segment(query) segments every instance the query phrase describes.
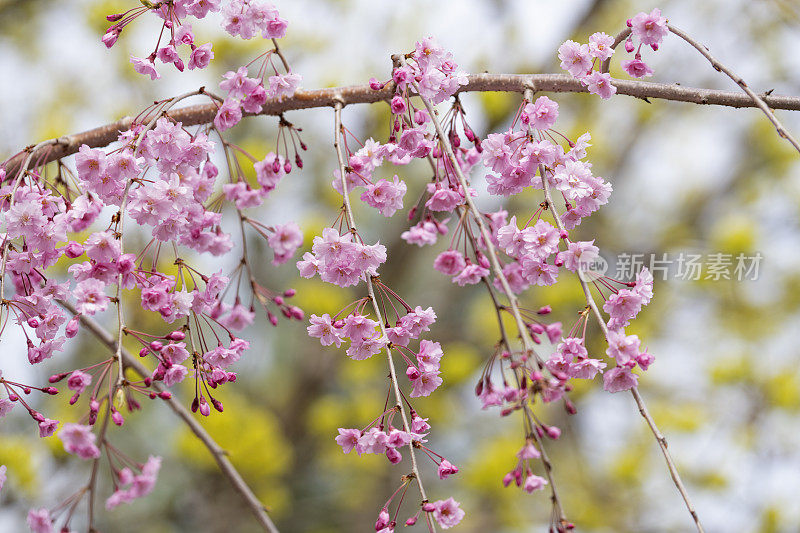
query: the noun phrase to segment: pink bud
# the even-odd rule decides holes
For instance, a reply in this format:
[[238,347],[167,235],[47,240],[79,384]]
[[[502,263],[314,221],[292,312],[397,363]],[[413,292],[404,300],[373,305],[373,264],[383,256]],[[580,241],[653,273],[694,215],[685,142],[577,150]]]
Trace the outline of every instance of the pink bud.
[[275,296],[273,299],[274,303],[277,305],[283,305],[284,301],[284,299],[280,296]]
[[114,424],[118,426],[122,426],[124,423],[124,419],[120,412],[115,410],[112,413],[111,417]]
[[389,525],[390,521],[390,516],[386,507],[384,507],[380,512],[377,520],[375,524],[375,531],[379,531]]
[[154,351],[160,351],[163,347],[164,346],[162,342],[157,340],[150,342],[150,348]]
[[542,315],[546,315],[552,312],[552,309],[550,305],[548,305],[541,307],[537,312],[537,314]]
[[304,312],[298,307],[294,306],[290,308],[290,310],[293,318],[297,320],[303,320],[305,315],[304,316]]
[[171,332],[167,337],[167,339],[174,341],[179,341],[185,339],[186,336],[184,332],[180,330],[178,330]]
[[105,46],[110,49],[116,42],[118,38],[120,32],[116,28],[110,29],[103,35],[102,39],[101,39]]
[[414,516],[405,521],[405,525],[408,526],[412,526],[416,524],[417,520],[417,516]]
[[67,338],[74,338],[77,334],[79,327],[79,320],[78,316],[74,316],[68,323],[65,328],[65,334]]
[[40,321],[38,317],[34,316],[28,318],[27,323],[30,327],[35,328],[36,328],[40,325]]
[[268,311],[267,315],[268,319],[272,326],[277,326],[278,324],[278,318],[272,313]]
[[107,21],[111,22],[115,22],[123,18],[123,14],[112,14],[106,16]]
[[376,78],[372,77],[369,81],[369,85],[372,90],[379,90],[383,88],[384,86],[381,82],[376,79]]
[[49,383],[56,383],[64,379],[68,374],[69,373],[62,373],[60,374],[56,374],[52,375],[48,378]]
[[434,511],[436,508],[433,503],[427,502],[422,505],[422,510],[429,513]]
[[659,46],[657,43],[654,43],[650,45],[653,50],[656,51],[658,50]]
[[626,52],[631,53],[634,49],[634,45],[632,39],[628,38],[625,42],[625,48]]
[[200,397],[199,407],[200,413],[204,416],[209,416],[210,414],[210,407],[208,403],[203,396],[201,399]]
[[296,293],[295,289],[291,289],[291,288],[284,291],[283,296],[287,298],[289,298],[293,297]]
[[508,487],[514,479],[514,474],[511,472],[509,472],[503,477],[502,482],[504,487]]
[[406,103],[402,96],[396,94],[392,99],[390,105],[392,113],[399,115],[404,113],[407,108]]
[[291,172],[292,167],[291,163],[287,160],[284,164],[283,168],[285,173],[288,174]]
[[555,440],[559,438],[561,434],[561,430],[557,427],[553,426],[550,426],[546,428],[546,430],[547,436],[551,439]]
[[172,396],[171,392],[167,391],[163,391],[158,394],[159,399],[160,398],[166,400],[170,399]]
[[568,413],[572,415],[576,414],[577,410],[572,402],[566,399],[565,404],[565,408]]
[[413,381],[419,378],[421,375],[420,371],[415,367],[413,366],[409,366],[406,371],[406,374],[409,379]]
[[57,388],[53,387],[46,387],[42,389],[42,393],[43,392],[50,395],[55,395],[59,392]]

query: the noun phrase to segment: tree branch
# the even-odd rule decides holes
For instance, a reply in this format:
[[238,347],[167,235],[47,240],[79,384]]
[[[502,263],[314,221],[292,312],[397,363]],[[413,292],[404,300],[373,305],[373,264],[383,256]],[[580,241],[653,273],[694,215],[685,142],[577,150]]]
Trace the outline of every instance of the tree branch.
[[[334,107],[338,100],[344,105],[389,101],[394,94],[395,88],[392,82],[380,90],[373,90],[367,85],[363,85],[306,90],[299,90],[291,97],[268,100],[259,115],[278,115],[287,111],[323,107]],[[618,94],[642,98],[653,98],[707,105],[717,105],[736,108],[757,107],[757,103],[747,94],[640,81],[615,79],[613,83]],[[561,74],[493,74],[483,73],[468,76],[469,83],[459,89],[459,93],[499,91],[504,92],[522,92],[529,88],[537,92],[571,92],[584,93],[588,91],[577,79]],[[120,133],[129,129],[133,121],[133,117],[125,117],[116,122],[83,132],[62,137],[48,145],[33,151],[22,151],[8,159],[4,164],[7,175],[13,175],[28,155],[34,156],[44,164],[76,153],[81,145],[85,144],[92,148],[105,146],[115,141]],[[184,107],[170,112],[169,116],[187,126],[209,123],[213,121],[217,111],[217,105],[212,103]],[[771,109],[800,110],[800,97],[762,94],[758,97]]]
[[[173,397],[163,400],[206,447],[212,455],[220,469],[243,499],[264,530],[270,533],[278,533],[278,530],[268,515],[265,508],[255,495],[227,456],[227,452],[219,446],[213,438],[184,406]],[[110,333],[93,319],[81,314],[80,321],[99,341],[113,351],[117,351],[117,343]],[[131,369],[141,376],[146,377],[150,376],[151,372],[123,347],[120,351],[124,366]],[[78,312],[68,301],[58,301],[63,307],[73,313]],[[160,392],[167,390],[160,383],[153,381],[152,388]]]

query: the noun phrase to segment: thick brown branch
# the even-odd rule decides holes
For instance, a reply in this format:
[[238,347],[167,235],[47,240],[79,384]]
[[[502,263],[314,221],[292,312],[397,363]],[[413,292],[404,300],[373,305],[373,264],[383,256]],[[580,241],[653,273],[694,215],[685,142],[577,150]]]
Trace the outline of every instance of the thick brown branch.
[[[217,463],[220,469],[243,499],[264,530],[270,533],[278,533],[278,529],[267,514],[266,510],[228,458],[225,450],[221,448],[211,436],[186,408],[173,396],[164,401],[207,448]],[[93,319],[86,316],[80,316],[81,322],[97,339],[111,350],[116,352],[117,344],[112,335]],[[149,377],[151,372],[123,347],[120,352],[124,366],[131,369],[142,377]],[[62,306],[73,313],[78,312],[69,302],[59,301]],[[160,392],[166,389],[157,382],[153,382],[152,388]]]
[[[274,99],[267,101],[260,115],[277,115],[287,111],[321,107],[334,107],[338,100],[344,105],[387,101],[394,95],[394,86],[390,84],[382,90],[372,90],[368,85],[364,85],[308,90],[298,90],[293,96],[280,100]],[[758,106],[749,95],[728,91],[721,91],[631,80],[613,80],[618,94],[642,98],[654,98],[707,105],[718,105],[737,108]],[[482,74],[470,75],[468,84],[462,87],[458,92],[522,92],[529,87],[537,92],[588,92],[578,80],[566,75],[556,74]],[[117,122],[79,133],[60,138],[57,144],[40,149],[33,156],[45,163],[76,153],[83,143],[91,147],[103,147],[116,140],[120,132],[128,130],[134,120],[130,117],[124,117]],[[169,116],[187,126],[211,123],[216,115],[217,106],[212,103],[184,107],[170,112]],[[800,96],[758,95],[768,107],[775,109],[800,110]],[[12,175],[27,156],[27,152],[20,152],[5,163],[7,175]]]

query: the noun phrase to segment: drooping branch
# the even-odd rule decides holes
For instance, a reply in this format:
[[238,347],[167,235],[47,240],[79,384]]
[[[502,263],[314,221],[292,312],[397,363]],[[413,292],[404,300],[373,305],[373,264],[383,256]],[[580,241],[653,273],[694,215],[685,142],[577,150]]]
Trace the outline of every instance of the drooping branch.
[[[659,446],[666,462],[670,475],[688,510],[696,526],[698,533],[705,533],[697,513],[679,474],[669,451],[666,438],[660,431],[646,407],[645,403],[636,386],[630,389],[640,413],[647,423]],[[609,329],[591,293],[589,285],[582,275],[577,275],[578,279],[582,288],[587,304],[591,309],[594,316],[597,320],[607,342],[611,342]],[[552,199],[549,182],[544,167],[540,165],[540,171],[546,203],[556,223],[557,228],[562,232],[567,231]]]
[[[337,101],[334,106],[335,114],[334,146],[337,156],[339,168],[345,212],[351,233],[355,234],[356,230],[355,221],[349,197],[348,185],[346,179],[347,173],[344,150],[342,139],[344,132],[341,115],[343,105],[341,101]],[[408,419],[400,389],[391,349],[388,344],[385,349],[389,370],[390,381],[396,404],[395,405],[400,414],[404,431],[411,432],[411,426]],[[386,328],[375,293],[371,276],[368,272],[365,276],[367,289],[370,302],[377,319],[383,339],[388,339]],[[419,489],[423,505],[429,501],[419,472],[415,449],[415,444],[413,440],[408,445],[413,476]],[[425,513],[426,522],[430,531],[435,532],[435,526],[431,517],[430,513]]]
[[[170,408],[188,427],[210,452],[222,472],[242,498],[263,529],[269,533],[278,533],[278,529],[271,520],[265,508],[255,495],[228,457],[228,452],[219,446],[213,438],[185,407],[175,397],[169,397],[165,401]],[[117,342],[107,330],[93,319],[81,314],[80,321],[98,340],[113,352],[117,351]],[[123,347],[120,351],[122,358],[123,365],[143,377],[149,377],[151,372]],[[78,312],[71,303],[64,301],[58,301],[65,308],[74,314]],[[166,390],[160,383],[154,381],[151,387],[160,393]]]
[[681,30],[669,24],[668,27],[671,32],[685,41],[693,47],[710,62],[714,69],[725,74],[745,92],[762,111],[774,126],[779,136],[787,140],[800,153],[800,145],[796,139],[787,131],[771,110],[769,105],[765,102],[763,97],[756,94],[743,79],[732,71],[732,70],[721,63],[709,52],[707,47],[697,42]]
[[[373,103],[390,100],[395,91],[394,83],[390,83],[381,90],[373,90],[367,85],[363,85],[306,90],[299,90],[291,97],[268,100],[259,115],[279,115],[287,111],[323,107],[334,107],[339,100],[343,106],[362,103]],[[757,103],[749,95],[730,91],[722,91],[632,80],[616,80],[612,81],[617,89],[617,94],[641,98],[653,98],[707,105],[717,105],[736,108],[757,107]],[[76,153],[81,145],[85,144],[93,148],[106,146],[115,141],[120,133],[129,129],[134,119],[130,117],[125,117],[116,122],[86,131],[53,139],[45,146],[36,149],[28,147],[5,162],[6,175],[13,175],[29,154],[42,163],[50,162]],[[468,75],[468,84],[459,88],[459,93],[472,92],[522,92],[526,89],[532,89],[536,92],[569,92],[584,93],[588,91],[577,79],[561,74],[483,74]],[[187,126],[212,123],[217,111],[217,104],[211,103],[184,107],[170,112],[169,116]],[[765,105],[773,109],[800,110],[800,96],[758,95]]]
[[[536,356],[533,346],[519,308],[517,297],[512,290],[500,264],[497,253],[488,230],[481,214],[468,192],[469,185],[433,106],[427,98],[420,96],[435,128],[437,136],[447,158],[465,194],[466,209],[478,227],[487,249],[487,253],[494,275],[501,285],[503,291],[509,303],[510,311],[515,320],[521,341],[524,349],[527,354]],[[539,445],[545,469],[545,473],[550,483],[551,498],[561,528],[567,525],[567,521],[552,475],[552,467],[540,439],[530,423],[533,436]],[[495,304],[495,309],[499,310],[490,286],[486,283]],[[526,406],[524,414],[530,418],[530,413]],[[502,328],[502,319],[498,315],[498,320]],[[418,92],[419,86],[414,82],[414,87]],[[519,380],[519,374],[515,368],[515,375]],[[506,344],[509,349],[508,342],[506,337]],[[401,62],[404,60],[398,57]]]

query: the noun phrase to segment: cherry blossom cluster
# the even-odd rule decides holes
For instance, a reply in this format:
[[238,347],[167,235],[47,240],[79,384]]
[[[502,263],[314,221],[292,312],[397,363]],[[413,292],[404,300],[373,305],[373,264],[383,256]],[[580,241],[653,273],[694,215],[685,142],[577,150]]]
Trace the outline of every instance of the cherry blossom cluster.
[[[631,30],[631,34],[625,42],[625,51],[632,54],[635,50],[634,59],[622,61],[621,66],[632,77],[639,78],[653,75],[653,71],[647,64],[642,61],[641,50],[642,46],[650,46],[654,51],[658,50],[661,42],[668,33],[667,19],[662,16],[660,9],[656,8],[649,14],[641,12],[627,21],[627,25]],[[633,39],[635,36],[639,42],[638,46],[635,46]]]
[[584,85],[590,93],[599,95],[602,99],[607,99],[616,93],[616,88],[613,84],[610,74],[593,69],[596,65],[611,58],[614,52],[613,46],[614,37],[598,31],[590,37],[588,44],[580,44],[571,40],[566,41],[558,48],[558,56],[561,61],[560,66]]
[[[214,55],[211,42],[199,46],[195,45],[192,27],[185,19],[193,17],[199,20],[204,18],[211,12],[222,12],[222,27],[232,36],[248,40],[259,34],[266,39],[283,38],[289,23],[280,16],[274,5],[260,0],[228,0],[223,4],[223,0],[141,0],[142,5],[122,13],[107,15],[107,20],[113,23],[107,30],[102,39],[103,43],[109,48],[113,47],[126,26],[145,13],[150,12],[163,20],[162,27],[153,52],[144,59],[131,55],[130,60],[138,73],[150,76],[153,81],[161,77],[156,68],[156,61],[166,64],[171,64],[179,71],[207,68]],[[179,51],[183,47],[188,50],[188,58],[185,63]]]
[[[432,308],[412,307],[379,279],[378,267],[386,261],[386,248],[381,244],[367,245],[353,226],[353,215],[347,198],[338,219],[340,227],[325,228],[297,265],[302,277],[312,277],[319,274],[322,280],[345,288],[367,282],[370,296],[358,299],[335,314],[311,315],[308,332],[325,346],[341,344],[349,339],[347,354],[353,360],[363,360],[386,350],[393,350],[402,357],[412,390],[406,395],[397,379],[393,360],[390,354],[391,375],[390,392],[395,391],[397,404],[384,411],[364,429],[340,428],[336,441],[346,454],[351,452],[384,454],[393,465],[402,461],[402,453],[397,449],[407,447],[412,456],[413,475],[404,476],[402,483],[381,509],[374,530],[386,533],[393,533],[404,497],[411,481],[416,478],[423,496],[422,482],[418,477],[414,449],[423,452],[436,464],[439,477],[443,479],[458,472],[458,468],[423,443],[430,427],[412,406],[410,399],[428,396],[444,382],[439,368],[443,352],[440,343],[421,339],[415,351],[408,346],[431,328],[437,317]],[[390,178],[376,178],[375,172],[387,160],[395,165],[405,165],[417,158],[426,159],[434,153],[434,135],[428,131],[430,117],[424,110],[415,108],[411,100],[416,84],[424,83],[426,95],[437,101],[444,101],[465,82],[465,76],[457,71],[451,55],[429,38],[418,43],[414,52],[396,66],[392,76],[397,92],[392,101],[392,131],[387,143],[381,144],[372,139],[362,142],[342,125],[337,132],[337,146],[341,143],[341,168],[334,173],[333,188],[345,197],[352,191],[360,192],[359,199],[388,218],[402,208],[407,186],[396,173]],[[458,503],[451,498],[431,503],[424,500],[414,515],[406,520],[406,526],[415,524],[421,513],[446,529],[460,522],[464,515]],[[436,197],[425,207],[435,211],[451,210],[464,200],[453,183],[442,184],[432,183],[431,194]],[[378,320],[370,319],[366,311],[367,306],[372,306]],[[387,85],[372,79],[371,86],[375,91]],[[392,420],[400,412],[402,428],[395,427]],[[399,494],[393,518],[388,508]],[[406,418],[403,403],[410,408],[410,423]],[[395,316],[380,316],[379,308]],[[445,230],[443,223],[431,222]],[[360,146],[354,150],[350,148],[354,142]]]
[[[606,100],[617,92],[610,74],[598,68],[613,55],[615,42],[613,37],[599,31],[590,36],[588,44],[580,44],[571,40],[565,42],[558,48],[558,56],[561,61],[560,66],[576,79],[580,80],[590,93],[596,94]],[[641,12],[626,22],[632,33],[625,42],[625,50],[629,53],[635,52],[634,59],[621,61],[621,66],[629,76],[636,78],[651,76],[654,71],[642,61],[641,50],[642,46],[649,46],[655,51],[669,31],[667,25],[667,19],[662,16],[660,9],[656,8],[650,14]],[[637,48],[634,44],[634,37],[640,42]]]
[[[280,98],[293,95],[300,85],[302,78],[299,74],[290,72],[280,74],[272,59],[277,48],[264,53],[262,63],[256,78],[248,77],[248,68],[244,65],[235,72],[229,70],[224,76],[224,81],[220,83],[220,88],[226,92],[227,96],[219,108],[214,123],[218,130],[224,131],[238,124],[242,117],[242,113],[256,114],[260,113],[267,99]],[[274,74],[267,78],[267,65],[272,67]]]
[[[17,323],[26,339],[28,360],[33,366],[54,357],[92,319],[116,308],[119,336],[138,345],[138,356],[152,360],[156,370],[138,381],[124,373],[122,348],[101,362],[50,376],[48,387],[28,385],[0,375],[0,418],[19,405],[37,423],[40,438],[58,433],[66,452],[95,463],[104,456],[111,468],[115,491],[105,502],[108,509],[148,494],[155,484],[161,460],[155,456],[140,464],[112,446],[107,433],[107,424],[124,425],[123,405],[130,412],[141,408],[141,399],[171,399],[168,389],[192,376],[195,383],[191,410],[207,416],[224,408],[212,391],[237,379],[231,367],[250,346],[236,334],[255,321],[255,300],[264,308],[268,321],[277,326],[279,313],[291,320],[303,320],[304,312],[290,303],[295,290],[273,291],[256,280],[247,255],[245,227],[254,229],[274,251],[273,264],[287,263],[304,241],[299,226],[293,222],[267,226],[242,211],[260,205],[292,167],[286,157],[272,151],[259,161],[223,138],[218,127],[201,126],[192,130],[166,116],[168,109],[182,98],[206,94],[202,89],[186,96],[157,102],[134,119],[131,127],[119,135],[117,147],[108,151],[81,145],[73,168],[60,164],[56,173],[35,161],[10,175],[0,165],[0,211],[3,215],[0,324]],[[175,49],[182,44],[192,49],[188,68],[205,67],[212,55],[210,44],[195,48],[190,25],[181,23],[189,15],[199,18],[220,9],[220,1],[199,0],[144,3],[144,7],[109,17],[115,23],[104,40],[110,48],[126,24],[148,10],[164,19],[163,31],[171,40],[144,63],[152,65],[154,57],[184,69]],[[257,30],[266,38],[283,37],[287,23],[266,3],[232,1],[223,7],[228,32],[249,39]],[[201,272],[201,254],[223,256],[233,251],[235,240],[221,229],[224,200],[231,202],[241,223],[242,259],[230,274]],[[72,394],[68,402],[84,412],[77,423],[63,423],[41,414],[26,397],[35,392],[55,396],[61,381]],[[276,91],[259,91],[244,67],[226,78],[229,96],[241,97],[247,111],[256,112],[256,103],[286,90],[283,76],[271,81]],[[77,502],[88,493],[84,487],[54,510],[34,509],[27,520],[33,531],[49,532],[60,521],[67,532]],[[123,301],[131,299],[172,327],[167,333],[139,331],[124,321]],[[280,129],[288,157],[287,137],[305,149],[298,129],[281,118]],[[253,165],[257,186],[251,186],[232,153],[247,156]],[[228,166],[227,181],[213,162],[219,144],[208,137],[218,135]],[[72,281],[58,281],[56,263],[67,269]],[[143,232],[145,245],[132,252],[122,244],[139,241]],[[139,234],[132,240],[126,221],[136,224]],[[241,286],[250,287],[249,304]],[[295,162],[302,167],[302,161],[295,147]],[[277,46],[261,57],[277,53]]]

